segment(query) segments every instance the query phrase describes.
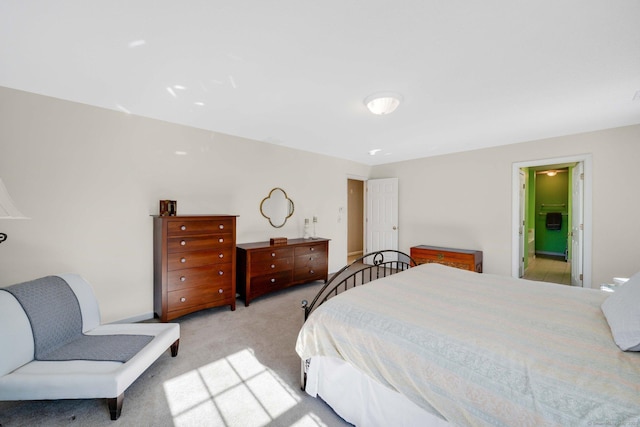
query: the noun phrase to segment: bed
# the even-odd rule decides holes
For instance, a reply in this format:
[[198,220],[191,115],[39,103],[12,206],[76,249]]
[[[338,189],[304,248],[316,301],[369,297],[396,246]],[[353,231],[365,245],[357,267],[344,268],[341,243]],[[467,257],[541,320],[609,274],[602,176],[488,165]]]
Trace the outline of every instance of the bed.
[[[384,251],[364,256],[370,261],[354,274],[352,265],[339,271],[311,303],[303,302],[306,320],[298,336],[296,350],[303,362],[303,386],[309,394],[321,397],[348,422],[357,425],[515,425],[519,426],[640,425],[640,352],[620,350],[619,340],[613,325],[621,311],[618,304],[604,311],[609,294],[594,290],[465,271],[437,264],[426,264],[410,268],[414,264],[406,253]],[[639,287],[620,303],[637,312],[640,301],[640,276],[636,275]],[[629,317],[625,314],[621,324],[628,327]]]

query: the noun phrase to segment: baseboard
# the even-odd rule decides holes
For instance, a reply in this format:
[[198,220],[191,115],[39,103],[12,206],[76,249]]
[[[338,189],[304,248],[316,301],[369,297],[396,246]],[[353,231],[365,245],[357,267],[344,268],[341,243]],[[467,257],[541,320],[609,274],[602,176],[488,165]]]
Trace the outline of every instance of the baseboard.
[[555,260],[567,262],[566,254],[547,251],[536,251],[536,256],[540,256],[542,258],[553,259]]
[[565,255],[565,253],[564,252],[560,253],[547,251],[536,251],[535,254],[537,255],[556,256],[564,257]]

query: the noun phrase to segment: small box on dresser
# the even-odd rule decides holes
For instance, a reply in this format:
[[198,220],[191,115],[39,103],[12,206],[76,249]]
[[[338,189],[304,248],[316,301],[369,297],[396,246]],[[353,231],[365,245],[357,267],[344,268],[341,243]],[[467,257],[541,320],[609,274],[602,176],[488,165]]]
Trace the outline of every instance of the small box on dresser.
[[328,239],[316,238],[318,239],[288,239],[286,243],[273,245],[268,242],[257,242],[237,244],[237,291],[244,300],[247,307],[254,298],[262,295],[292,286],[317,280],[328,280]]
[[218,306],[230,305],[231,310],[235,310],[235,268],[236,264],[235,259],[236,217],[231,215],[194,215],[190,216],[154,216],[154,311],[163,323],[195,311]]
[[482,273],[483,263],[483,255],[482,251],[474,250],[459,249],[422,245],[410,247],[410,256],[417,264],[432,263],[437,263],[461,269]]

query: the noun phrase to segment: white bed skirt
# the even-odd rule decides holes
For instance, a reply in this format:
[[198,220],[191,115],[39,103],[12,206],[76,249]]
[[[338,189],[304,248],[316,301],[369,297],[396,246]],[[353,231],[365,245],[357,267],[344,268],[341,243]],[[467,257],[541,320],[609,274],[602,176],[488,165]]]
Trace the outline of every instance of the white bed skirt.
[[430,413],[415,404],[399,393],[384,386],[364,374],[344,361],[330,357],[317,356],[312,358],[307,373],[306,392],[314,397],[321,397],[341,417],[348,422],[357,426],[420,426],[432,427],[450,426],[447,422],[438,416]]

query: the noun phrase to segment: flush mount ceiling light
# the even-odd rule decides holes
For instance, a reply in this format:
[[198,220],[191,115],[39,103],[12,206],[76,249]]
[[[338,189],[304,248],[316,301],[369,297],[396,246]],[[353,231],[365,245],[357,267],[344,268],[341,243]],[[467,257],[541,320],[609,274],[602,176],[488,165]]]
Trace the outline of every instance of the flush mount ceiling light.
[[379,115],[383,115],[391,113],[396,110],[402,100],[402,96],[400,94],[391,92],[379,92],[371,95],[364,99],[364,103],[373,114]]
[[550,170],[546,170],[536,171],[536,175],[546,175],[550,177],[556,176],[559,173],[564,173],[568,172],[568,169],[548,169]]

